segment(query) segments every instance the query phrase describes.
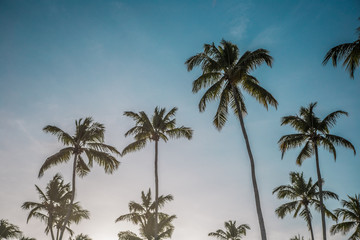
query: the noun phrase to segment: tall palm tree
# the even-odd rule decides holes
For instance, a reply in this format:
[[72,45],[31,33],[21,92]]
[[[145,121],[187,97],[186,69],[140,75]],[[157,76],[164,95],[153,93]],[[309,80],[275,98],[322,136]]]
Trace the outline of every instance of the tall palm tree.
[[[67,213],[67,209],[71,206],[72,208],[72,213],[66,226],[66,229],[72,236],[73,232],[70,228],[70,223],[79,223],[83,219],[89,219],[89,211],[82,209],[78,201],[70,205],[70,202],[72,194],[70,190],[70,183],[65,184],[63,179],[60,174],[56,174],[53,178],[48,184],[44,193],[36,184],[35,186],[38,193],[41,201],[40,203],[34,202],[25,202],[21,207],[26,210],[30,210],[27,219],[27,223],[33,217],[38,218],[46,223],[45,233],[47,234],[50,232],[52,240],[58,240],[60,231]],[[56,235],[54,232],[54,227],[56,230]]]
[[[149,189],[146,195],[142,190],[141,197],[142,202],[139,203],[132,201],[129,204],[129,209],[130,213],[121,216],[117,218],[115,222],[122,221],[128,221],[140,227],[140,235],[146,239],[150,240],[171,238],[174,228],[172,221],[177,217],[174,215],[169,215],[158,211],[159,220],[158,224],[155,216],[156,207],[161,208],[168,202],[174,200],[172,195],[161,196],[158,197],[158,202],[152,201],[151,194],[151,190]],[[123,240],[128,239],[130,240],[139,238],[136,234],[128,231],[118,233],[119,239]],[[158,232],[155,228],[156,222],[158,225]]]
[[[43,129],[46,133],[50,133],[57,136],[58,140],[63,143],[66,147],[62,149],[57,153],[47,158],[41,167],[39,173],[40,178],[46,170],[55,165],[69,161],[72,155],[73,157],[72,182],[71,197],[70,206],[73,205],[76,192],[76,175],[83,177],[89,173],[94,161],[102,167],[103,167],[106,173],[111,173],[118,168],[119,164],[115,157],[110,154],[116,154],[120,155],[116,148],[104,143],[104,135],[105,129],[104,125],[93,121],[91,117],[75,121],[76,128],[74,136],[72,136],[61,129],[55,126],[48,125]],[[72,207],[69,207],[60,232],[60,236],[59,240],[62,240],[65,229],[71,215]],[[88,159],[88,163],[85,163],[83,157],[84,153]]]
[[[311,205],[315,205],[316,209],[319,209],[320,205],[319,199],[318,182],[313,184],[311,178],[306,182],[304,178],[303,173],[290,172],[290,185],[282,185],[278,187],[273,190],[273,194],[277,193],[277,197],[280,199],[286,198],[292,201],[283,204],[274,211],[280,218],[284,218],[288,214],[294,212],[293,218],[297,218],[298,214],[307,222],[308,227],[311,234],[311,239],[314,240],[314,235],[312,225],[312,215],[310,209]],[[329,191],[323,191],[323,195],[324,199],[331,198],[338,199],[337,194]],[[325,208],[326,213],[330,217],[336,218],[330,211]]]
[[342,218],[342,222],[336,224],[331,227],[330,231],[333,235],[337,233],[342,232],[343,234],[347,234],[349,232],[353,229],[355,229],[351,236],[347,239],[352,240],[359,240],[360,238],[360,202],[359,198],[360,194],[353,196],[355,197],[348,196],[349,200],[350,201],[342,200],[342,206],[345,208],[339,208],[335,210],[335,214],[337,215],[338,219]]
[[245,141],[251,168],[251,174],[254,191],[256,207],[261,233],[262,240],[266,240],[266,231],[261,209],[260,198],[256,179],[255,164],[245,126],[243,116],[247,112],[242,91],[243,90],[252,96],[267,108],[269,104],[276,108],[278,104],[275,98],[267,91],[259,85],[259,81],[249,73],[265,62],[270,68],[273,60],[268,51],[264,49],[260,49],[253,51],[247,51],[239,58],[239,50],[237,46],[228,41],[222,40],[220,46],[216,47],[213,43],[204,45],[204,51],[191,57],[185,62],[188,71],[190,71],[195,67],[200,65],[202,69],[202,75],[194,81],[192,91],[196,93],[203,88],[208,88],[199,103],[199,108],[200,112],[205,110],[207,102],[219,99],[219,104],[213,122],[217,129],[221,130],[227,120],[228,110],[229,107],[233,109],[234,113],[238,116]]
[[225,229],[225,231],[221,229],[219,229],[215,232],[212,232],[208,234],[208,236],[212,236],[217,238],[221,240],[241,240],[243,236],[246,236],[246,230],[249,229],[250,231],[250,227],[246,224],[242,224],[238,226],[236,226],[236,221],[231,221],[231,220],[224,223]]
[[[174,117],[177,111],[176,107],[172,108],[167,114],[165,108],[160,108],[156,107],[153,115],[150,119],[145,112],[142,111],[138,113],[136,113],[129,111],[124,112],[124,115],[131,118],[136,122],[134,127],[133,127],[125,133],[125,137],[133,134],[135,141],[124,148],[122,152],[122,155],[132,152],[137,151],[145,147],[147,142],[155,142],[155,160],[154,164],[155,176],[155,203],[159,202],[158,199],[159,194],[158,161],[158,144],[160,140],[167,142],[169,138],[179,138],[184,137],[190,140],[192,137],[193,130],[191,128],[182,126],[180,127],[176,127],[176,121]],[[155,206],[155,232],[157,232],[158,208],[159,207]],[[157,236],[155,239],[158,240]]]
[[22,232],[20,231],[19,227],[8,222],[8,220],[2,219],[0,219],[0,240],[10,239],[13,238],[17,238],[21,237]]
[[323,63],[325,66],[330,59],[331,59],[334,67],[336,67],[338,61],[344,59],[343,66],[346,66],[346,70],[348,70],[351,78],[354,78],[354,72],[357,67],[359,67],[360,61],[360,26],[357,30],[358,34],[358,38],[354,42],[342,44],[334,47],[328,51],[324,58]]
[[323,194],[319,158],[318,151],[318,147],[322,146],[331,153],[333,154],[335,161],[336,159],[336,152],[335,145],[342,146],[353,150],[354,154],[356,154],[355,149],[351,142],[339,136],[330,134],[330,128],[334,126],[338,117],[342,115],[348,115],[348,113],[340,110],[331,113],[322,120],[316,116],[313,110],[317,104],[316,102],[310,104],[307,108],[301,107],[298,115],[283,117],[281,125],[290,125],[299,133],[286,135],[282,136],[278,142],[282,153],[282,158],[287,150],[299,147],[304,144],[304,146],[300,152],[296,160],[297,165],[301,165],[305,159],[315,155],[316,167],[319,189],[319,195],[322,223],[323,235],[323,239],[326,240],[326,234],[325,211],[323,204]]

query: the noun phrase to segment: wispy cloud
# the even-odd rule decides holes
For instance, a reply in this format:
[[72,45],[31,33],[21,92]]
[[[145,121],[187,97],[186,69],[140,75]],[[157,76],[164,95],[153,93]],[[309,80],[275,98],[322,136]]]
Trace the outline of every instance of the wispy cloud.
[[259,33],[253,40],[250,45],[250,47],[267,47],[265,46],[271,45],[275,43],[281,39],[280,36],[282,32],[282,28],[278,26],[270,26]]
[[249,20],[248,18],[243,16],[242,18],[241,16],[241,20],[238,20],[238,23],[230,29],[230,34],[237,38],[240,39],[244,38],[247,27]]
[[31,143],[33,145],[36,147],[40,147],[42,148],[43,146],[38,140],[33,137],[31,133],[27,130],[27,128],[25,124],[25,121],[20,119],[16,119],[15,122],[18,128],[23,134]]
[[234,19],[232,24],[230,28],[230,34],[234,37],[238,39],[241,39],[245,37],[247,28],[250,21],[247,14],[252,5],[251,2],[245,1],[243,1],[231,10],[233,12],[234,10],[237,14],[236,13],[237,18]]

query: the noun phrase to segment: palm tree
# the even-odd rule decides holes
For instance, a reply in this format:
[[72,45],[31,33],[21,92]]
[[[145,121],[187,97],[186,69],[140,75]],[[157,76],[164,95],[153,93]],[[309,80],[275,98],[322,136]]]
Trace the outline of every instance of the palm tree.
[[78,234],[80,235],[77,235],[74,239],[70,238],[68,239],[71,240],[92,240],[88,235],[82,234]]
[[[169,215],[158,211],[159,222],[158,223],[158,232],[155,228],[156,220],[155,213],[156,207],[161,208],[168,202],[174,200],[172,195],[161,196],[158,197],[158,202],[154,201],[153,203],[151,196],[151,190],[149,189],[146,195],[142,190],[141,197],[142,202],[139,203],[132,201],[129,204],[129,209],[130,213],[121,216],[117,218],[115,222],[122,221],[128,221],[140,226],[140,235],[146,239],[150,240],[171,238],[174,228],[172,221],[177,217],[174,215]],[[128,231],[118,233],[119,239],[128,239],[130,240],[138,238],[135,233]]]
[[254,191],[256,207],[261,233],[262,240],[266,240],[266,231],[261,209],[260,200],[256,179],[255,164],[246,130],[244,124],[243,115],[247,113],[246,107],[244,101],[244,96],[240,88],[252,96],[267,108],[269,104],[276,108],[278,104],[276,100],[272,95],[259,85],[259,81],[249,73],[265,62],[270,67],[273,60],[268,51],[264,49],[260,49],[253,51],[247,51],[240,58],[238,47],[230,42],[222,40],[220,46],[216,47],[213,43],[204,45],[204,51],[191,57],[185,63],[189,72],[195,67],[200,65],[202,69],[202,75],[193,82],[193,93],[197,93],[201,88],[208,88],[199,103],[199,108],[200,112],[205,110],[207,102],[217,99],[220,101],[213,122],[217,129],[221,130],[227,120],[228,108],[230,106],[239,119],[247,150],[249,157],[251,169],[251,174]]
[[[48,184],[44,193],[36,184],[35,186],[38,193],[41,201],[40,203],[34,202],[25,202],[21,207],[26,210],[30,210],[27,219],[27,223],[33,217],[38,218],[46,223],[45,233],[48,234],[50,231],[52,240],[58,240],[60,231],[65,221],[64,221],[67,213],[67,209],[71,207],[72,209],[72,213],[66,226],[66,229],[72,236],[73,232],[70,228],[70,224],[74,223],[78,224],[82,219],[89,219],[89,211],[82,209],[78,202],[73,203],[73,205],[70,205],[72,194],[70,190],[70,183],[65,184],[63,179],[60,174],[56,174],[53,178]],[[54,227],[56,230],[56,235],[54,232]]]
[[13,238],[17,238],[21,237],[22,232],[20,231],[19,227],[8,222],[8,220],[2,219],[0,219],[0,240],[10,239]]
[[353,197],[349,196],[348,195],[349,201],[343,200],[342,201],[342,206],[345,208],[339,208],[335,210],[335,214],[337,215],[338,219],[342,217],[342,222],[336,224],[331,227],[330,231],[333,235],[337,233],[341,232],[344,234],[346,234],[355,228],[355,229],[354,233],[350,236],[349,240],[359,240],[360,238],[360,205],[359,194]]
[[[55,165],[69,161],[72,155],[73,156],[72,183],[72,194],[70,204],[70,206],[73,205],[76,192],[76,175],[83,177],[89,173],[94,161],[98,164],[103,167],[106,173],[111,173],[118,168],[119,164],[115,157],[110,154],[116,154],[120,155],[116,148],[104,143],[104,135],[105,129],[104,125],[93,121],[91,117],[75,121],[76,128],[75,135],[72,136],[61,129],[55,126],[48,125],[43,129],[46,133],[50,133],[57,136],[58,140],[63,143],[66,147],[62,149],[57,153],[47,158],[43,165],[41,167],[39,173],[40,178],[46,170]],[[59,240],[62,240],[65,229],[71,215],[72,207],[68,208],[64,223],[61,229]],[[88,163],[85,162],[82,156],[84,153],[88,159]]]
[[293,236],[295,237],[290,238],[290,240],[304,240],[304,237],[299,234],[297,235]]
[[335,66],[336,67],[338,61],[344,59],[343,66],[346,66],[346,70],[348,70],[351,78],[354,78],[354,73],[355,69],[359,66],[360,62],[360,26],[357,30],[358,34],[358,39],[355,41],[351,43],[347,43],[336,46],[329,50],[325,56],[323,61],[323,65],[326,65],[329,60],[331,59],[334,67]]
[[[182,126],[180,127],[176,127],[176,121],[174,117],[177,111],[176,107],[172,108],[167,114],[165,108],[160,108],[156,107],[154,111],[154,115],[150,119],[145,112],[142,111],[138,113],[136,113],[129,111],[124,112],[124,115],[131,118],[136,122],[134,127],[129,130],[125,133],[125,137],[133,134],[135,141],[124,148],[122,152],[122,155],[132,152],[137,151],[145,147],[147,142],[155,141],[155,160],[154,164],[155,176],[155,203],[159,202],[158,199],[159,194],[158,161],[158,144],[161,139],[165,142],[167,142],[169,138],[179,138],[184,137],[190,140],[192,137],[193,130],[191,128]],[[158,220],[158,208],[159,207],[155,206],[155,232],[158,232],[158,228],[157,224]],[[157,236],[155,239],[158,240]]]
[[[284,218],[288,214],[294,212],[293,218],[296,218],[298,214],[305,220],[308,226],[309,230],[311,234],[311,239],[314,240],[314,235],[311,221],[312,219],[312,215],[310,211],[310,206],[315,205],[316,209],[319,209],[320,205],[319,201],[318,182],[313,184],[310,177],[307,183],[304,178],[303,173],[299,173],[291,172],[290,177],[291,185],[282,185],[277,187],[273,190],[273,194],[277,193],[277,196],[280,200],[285,198],[291,200],[291,201],[282,205],[275,210],[275,212],[280,218]],[[331,198],[338,199],[337,194],[329,191],[323,191],[323,195],[324,199]],[[330,211],[325,208],[326,213],[330,217],[336,218]]]
[[134,233],[130,231],[121,231],[123,232],[119,232],[118,235],[119,240],[142,240],[144,239],[140,238]]
[[22,236],[19,240],[37,240],[34,238],[26,237]]
[[343,115],[348,115],[348,113],[340,110],[331,113],[322,120],[316,116],[313,110],[317,104],[316,102],[310,104],[307,108],[301,107],[300,110],[299,115],[289,116],[283,117],[281,125],[291,125],[299,133],[282,136],[278,142],[282,153],[282,158],[288,149],[299,147],[305,144],[295,162],[299,165],[307,158],[309,158],[315,154],[316,167],[318,180],[320,205],[322,222],[323,235],[323,239],[326,240],[326,235],[325,212],[323,204],[323,194],[320,168],[318,151],[318,147],[322,146],[331,153],[333,154],[335,161],[336,159],[336,150],[334,145],[339,145],[351,149],[356,153],[355,149],[351,142],[339,136],[333,135],[329,133],[329,129],[335,125],[337,118]]
[[224,223],[225,229],[225,231],[221,229],[219,229],[215,232],[212,232],[208,234],[208,236],[212,236],[217,238],[221,240],[241,240],[243,236],[246,236],[246,230],[251,228],[246,224],[242,224],[238,226],[236,226],[236,221],[231,221],[231,220]]

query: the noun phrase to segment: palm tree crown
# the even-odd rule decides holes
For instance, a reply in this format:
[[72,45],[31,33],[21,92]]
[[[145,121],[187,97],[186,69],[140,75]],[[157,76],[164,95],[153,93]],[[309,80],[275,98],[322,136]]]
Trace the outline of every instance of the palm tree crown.
[[[151,194],[151,190],[149,189],[146,195],[142,190],[141,197],[142,202],[139,203],[132,201],[129,204],[129,209],[130,213],[121,216],[117,218],[115,222],[122,221],[128,221],[140,226],[140,235],[146,239],[151,240],[156,239],[156,234],[158,239],[162,239],[171,238],[174,228],[172,221],[177,217],[174,215],[169,215],[158,211],[159,218],[158,227],[158,233],[155,232],[155,214],[156,206],[161,208],[168,202],[173,200],[173,195],[159,196],[158,202],[152,201]],[[129,231],[119,232],[119,239],[140,239],[133,233]]]
[[151,120],[144,111],[136,113],[129,111],[124,112],[124,115],[133,119],[136,123],[136,125],[125,133],[125,137],[133,134],[135,141],[123,149],[122,153],[123,155],[131,152],[139,150],[145,147],[148,141],[158,141],[161,139],[166,142],[167,142],[169,138],[179,138],[184,137],[191,140],[192,136],[193,130],[187,127],[182,126],[180,127],[176,127],[176,121],[174,117],[177,111],[176,107],[172,108],[167,114],[165,108],[160,108],[156,107],[153,115]]
[[0,219],[0,240],[3,240],[8,239],[21,237],[22,232],[20,231],[19,227],[10,223],[6,220],[4,219]]
[[[312,225],[312,215],[310,209],[311,205],[315,205],[316,211],[320,209],[319,195],[318,188],[318,182],[313,184],[311,178],[306,182],[302,173],[290,172],[290,185],[282,185],[277,187],[273,190],[273,194],[277,193],[277,197],[280,199],[287,199],[291,200],[291,201],[282,205],[275,210],[275,212],[280,218],[284,218],[288,214],[294,212],[293,217],[301,216],[306,222],[310,231],[312,240],[314,240],[314,237]],[[323,191],[323,195],[324,199],[331,198],[338,199],[337,194],[329,191]],[[326,209],[326,214],[336,220],[336,217],[330,212]]]
[[360,202],[359,198],[359,194],[353,197],[349,196],[348,195],[349,201],[343,200],[342,199],[342,204],[344,208],[339,208],[335,210],[335,213],[339,219],[343,221],[332,226],[330,230],[331,234],[335,234],[340,232],[344,234],[346,234],[352,230],[353,229],[355,229],[351,236],[347,239],[352,240],[359,240],[360,238]]
[[237,102],[240,106],[240,112],[246,114],[247,112],[243,95],[241,89],[242,89],[255,98],[267,108],[269,104],[277,108],[278,103],[272,95],[259,85],[259,81],[249,73],[265,62],[270,68],[273,60],[268,51],[264,49],[260,49],[253,51],[247,51],[239,58],[239,50],[237,46],[228,41],[222,40],[220,46],[216,47],[214,43],[210,44],[204,44],[204,51],[189,58],[185,63],[189,72],[194,69],[193,68],[200,65],[203,72],[201,76],[194,80],[192,89],[193,93],[197,93],[201,89],[206,88],[207,90],[199,102],[199,111],[204,111],[208,102],[212,100],[219,100],[219,105],[213,121],[216,128],[221,130],[227,120],[228,108],[230,106],[237,116],[239,110],[237,107]]
[[339,145],[351,149],[356,153],[355,149],[351,142],[339,136],[330,134],[330,128],[334,126],[338,117],[342,115],[348,115],[348,113],[340,110],[331,113],[322,120],[315,115],[314,110],[317,104],[316,102],[309,104],[308,108],[301,107],[298,115],[283,117],[281,125],[290,125],[299,133],[295,134],[285,135],[280,138],[279,143],[283,158],[286,151],[292,148],[300,147],[303,143],[304,145],[296,160],[297,165],[301,165],[304,160],[315,154],[315,146],[321,145],[333,155],[336,161],[336,150],[334,145]]
[[236,225],[236,221],[231,221],[231,220],[224,223],[225,229],[225,231],[221,229],[219,229],[215,232],[212,232],[208,234],[208,236],[212,236],[217,238],[221,240],[241,240],[243,236],[246,236],[246,230],[251,228],[246,224],[242,224],[238,226]]
[[68,240],[92,240],[88,235],[82,234],[77,235],[74,239],[69,238],[71,239]]
[[243,90],[255,98],[259,102],[267,108],[269,104],[276,108],[278,104],[276,100],[270,93],[260,86],[258,79],[257,79],[249,73],[264,63],[271,67],[273,60],[268,51],[264,49],[260,49],[253,51],[247,51],[239,58],[239,50],[237,46],[228,41],[222,40],[220,46],[216,47],[214,43],[210,44],[204,44],[204,51],[191,57],[185,62],[188,72],[197,66],[201,66],[202,70],[202,75],[193,81],[193,85],[192,92],[196,93],[203,88],[207,89],[199,103],[199,108],[200,112],[204,111],[208,102],[214,100],[219,100],[219,104],[213,120],[213,125],[220,131],[227,121],[228,111],[229,106],[233,110],[239,121],[245,141],[250,163],[252,182],[254,191],[256,207],[262,240],[266,240],[266,231],[262,213],[256,178],[255,163],[252,153],[243,118],[243,114],[247,113],[242,90]]
[[357,29],[358,35],[358,39],[355,41],[351,43],[347,43],[336,46],[329,50],[325,56],[323,62],[325,66],[330,59],[331,59],[333,64],[333,66],[337,67],[337,62],[343,59],[344,59],[343,64],[343,66],[346,66],[346,70],[348,70],[351,78],[354,78],[354,73],[356,68],[359,67],[360,61],[360,27],[358,28]]
[[[93,121],[91,117],[75,121],[76,128],[75,135],[72,136],[59,128],[55,126],[48,125],[43,129],[46,133],[50,133],[57,136],[58,140],[68,147],[62,149],[57,153],[47,158],[46,160],[40,169],[39,173],[39,177],[41,177],[47,169],[57,164],[69,161],[72,154],[75,158],[75,169],[78,175],[82,177],[89,173],[94,161],[104,168],[106,173],[111,173],[118,168],[119,162],[110,154],[112,153],[120,155],[120,153],[113,147],[104,143],[104,137],[105,129],[104,125]],[[83,153],[88,157],[88,163],[85,162],[82,156]]]

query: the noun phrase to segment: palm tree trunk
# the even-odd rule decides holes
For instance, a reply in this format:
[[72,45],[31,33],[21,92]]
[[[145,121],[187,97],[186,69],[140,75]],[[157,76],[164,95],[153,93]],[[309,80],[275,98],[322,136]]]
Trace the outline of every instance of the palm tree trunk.
[[307,217],[308,225],[311,235],[311,239],[314,240],[314,236],[313,231],[311,220],[310,213],[310,211],[307,205],[305,205],[305,208],[308,216]]
[[56,239],[57,240],[59,240],[59,228],[57,226]]
[[52,239],[53,240],[55,240],[53,229],[52,225],[51,227],[49,226]]
[[73,201],[74,203],[76,184],[75,186],[76,174],[76,167],[77,159],[78,155],[76,154],[75,153],[73,165],[72,182],[72,194],[70,203],[69,208],[68,210],[62,226],[61,227],[60,237],[59,240],[62,240],[64,232],[66,228],[67,222],[69,221],[72,211]]
[[159,193],[158,174],[158,140],[156,140],[155,143],[155,204],[156,202],[155,207],[155,240],[158,240],[158,197]]
[[236,93],[235,88],[236,87],[232,86],[232,90],[235,101],[239,119],[242,131],[246,144],[246,146],[249,157],[251,169],[251,174],[254,192],[255,197],[256,207],[261,234],[261,239],[263,240],[267,240],[266,233],[265,225],[262,213],[259,194],[257,184],[256,178],[255,165],[249,141],[246,130],[245,128],[241,110],[238,97]]
[[325,240],[327,239],[326,232],[326,228],[325,215],[323,201],[322,181],[319,162],[318,150],[316,142],[314,142],[315,155],[316,159],[316,167],[318,179],[319,189],[320,206],[322,223],[323,236],[323,240]]
[[[48,220],[48,226],[51,234],[52,240],[55,240],[53,229],[53,226],[52,215],[50,212]],[[50,202],[51,207],[53,204],[52,199]],[[51,210],[50,210],[51,212],[53,211]]]

